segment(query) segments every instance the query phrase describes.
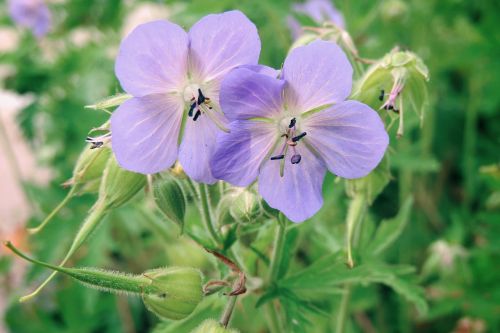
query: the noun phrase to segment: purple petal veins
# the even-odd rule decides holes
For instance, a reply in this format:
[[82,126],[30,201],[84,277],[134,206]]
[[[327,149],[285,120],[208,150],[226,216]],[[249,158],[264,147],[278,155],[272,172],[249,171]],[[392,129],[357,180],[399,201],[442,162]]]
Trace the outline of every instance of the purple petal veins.
[[[121,166],[130,170],[147,174],[154,173],[167,169],[178,159],[188,175],[194,180],[211,184],[216,181],[209,166],[210,156],[214,153],[216,137],[227,125],[227,121],[219,106],[220,83],[225,75],[233,68],[244,65],[257,65],[260,49],[260,40],[255,26],[239,10],[224,13],[206,16],[194,25],[188,34],[178,25],[165,21],[156,21],[144,24],[136,28],[121,44],[115,67],[116,74],[124,90],[134,97],[117,109],[111,118],[112,140],[112,148]],[[182,119],[186,118],[182,139],[180,138]]]
[[313,216],[322,206],[322,185],[327,169],[341,177],[354,178],[365,176],[381,161],[388,144],[388,137],[383,124],[377,113],[367,106],[357,101],[344,101],[350,93],[352,82],[352,69],[345,55],[337,45],[329,42],[318,41],[305,46],[294,49],[286,59],[281,78],[243,68],[237,68],[227,75],[221,86],[221,106],[230,121],[231,132],[219,135],[211,164],[214,176],[240,186],[248,185],[258,178],[259,191],[270,206],[280,210],[292,221],[301,222]]

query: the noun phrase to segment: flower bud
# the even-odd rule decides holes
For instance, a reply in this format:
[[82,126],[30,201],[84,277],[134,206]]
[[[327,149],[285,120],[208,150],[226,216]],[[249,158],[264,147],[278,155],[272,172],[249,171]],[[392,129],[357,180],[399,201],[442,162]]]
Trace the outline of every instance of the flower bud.
[[239,331],[234,329],[230,329],[226,328],[220,324],[220,323],[213,319],[206,319],[202,324],[192,331],[190,332],[193,333],[238,333]]
[[166,176],[166,178],[155,180],[153,192],[156,205],[165,216],[179,226],[182,232],[184,224],[185,209],[186,205],[183,193],[178,181],[171,176]]
[[418,117],[416,123],[422,123],[424,119],[424,112],[428,103],[428,93],[426,83],[429,79],[428,69],[419,57],[412,52],[393,50],[370,68],[359,82],[353,94],[353,98],[380,110],[382,117],[399,117],[399,124],[397,132],[398,137],[403,136],[404,122],[404,110],[412,110]]
[[360,178],[354,179],[350,179],[346,180],[346,191],[349,197],[353,198],[359,195],[363,195],[367,200],[370,205],[384,189],[388,184],[391,178],[390,167],[387,155],[385,156],[376,168],[370,172],[367,176]]
[[92,193],[98,191],[100,182],[105,168],[107,164],[111,151],[108,147],[103,147],[99,149],[90,149],[90,145],[87,145],[78,159],[74,169],[72,178],[63,185],[78,186],[78,193]]
[[132,97],[133,96],[123,93],[115,95],[106,98],[96,103],[97,104],[89,105],[85,106],[85,108],[97,110],[107,110],[110,108],[115,107],[120,105],[124,102]]
[[182,319],[191,314],[202,299],[202,278],[199,270],[187,267],[174,267],[154,269],[139,275],[133,275],[125,273],[94,268],[70,268],[53,265],[28,257],[17,249],[9,241],[4,245],[22,258],[33,263],[53,270],[69,276],[88,287],[95,288],[102,291],[140,295],[148,309],[162,318],[177,320]]
[[114,157],[108,160],[99,192],[99,201],[103,202],[104,206],[108,209],[116,208],[122,205],[128,201],[140,190],[146,185],[146,176],[138,173],[131,172],[121,168]]
[[182,267],[171,267],[169,268],[163,268],[147,271],[143,275],[150,279],[151,283],[148,288],[148,292],[142,295],[143,300],[148,309],[160,317],[163,318],[178,320],[185,318],[193,312],[202,299],[202,279],[200,271],[194,268]]
[[230,196],[232,203],[229,209],[229,212],[232,218],[239,222],[244,223],[248,223],[253,222],[261,216],[262,212],[262,207],[260,198],[252,189],[242,188],[234,188]]
[[389,21],[400,20],[404,19],[408,11],[408,5],[404,1],[398,0],[387,0],[382,3],[380,8],[381,12],[381,16],[383,20]]

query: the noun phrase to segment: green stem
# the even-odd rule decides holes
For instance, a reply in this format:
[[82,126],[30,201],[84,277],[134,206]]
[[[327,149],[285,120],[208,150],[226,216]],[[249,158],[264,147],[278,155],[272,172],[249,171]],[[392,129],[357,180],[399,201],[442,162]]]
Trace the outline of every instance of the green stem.
[[215,243],[215,244],[219,244],[221,240],[219,235],[217,233],[213,224],[213,220],[211,211],[210,202],[207,185],[203,184],[199,184],[197,189],[197,193],[199,197],[200,201],[200,211],[202,215],[202,220],[207,231]]
[[[273,252],[270,264],[268,276],[268,281],[267,285],[270,286],[278,280],[279,276],[279,272],[281,257],[282,256],[286,232],[286,219],[278,219],[278,224],[276,228],[276,232],[274,242]],[[271,301],[266,305],[267,309],[267,313],[269,321],[269,327],[272,333],[278,333],[282,332],[281,327],[283,327],[280,322],[279,313],[276,308],[274,302]]]
[[225,327],[227,327],[231,318],[237,299],[237,296],[229,296],[229,299],[227,303],[223,313],[220,320],[220,324]]
[[350,299],[351,292],[351,288],[349,284],[346,284],[344,288],[344,292],[342,296],[341,302],[339,307],[335,332],[338,333],[344,333],[345,329],[345,324],[347,319],[348,313],[348,307]]
[[367,206],[367,201],[364,195],[360,194],[356,194],[350,203],[346,221],[347,227],[346,237],[347,253],[347,264],[350,268],[354,267],[354,261],[352,255],[352,248],[353,236],[355,228],[361,223],[365,213]]
[[280,264],[284,243],[285,237],[286,226],[285,222],[281,222],[279,221],[277,226],[275,238],[274,243],[274,247],[270,265],[268,280],[269,284],[275,282],[278,278]]
[[74,196],[77,186],[76,184],[71,187],[71,189],[67,194],[63,200],[59,203],[57,207],[55,207],[52,211],[43,221],[40,225],[34,228],[30,228],[29,227],[28,232],[32,234],[35,234],[41,231],[52,219],[72,198]]
[[271,301],[266,304],[266,308],[267,308],[266,314],[268,318],[268,323],[271,333],[280,333],[284,331],[281,328],[278,311],[277,310],[273,301]]
[[[63,266],[70,258],[79,248],[86,240],[92,232],[99,224],[102,220],[106,212],[106,205],[102,202],[98,201],[94,206],[75,237],[70,248],[65,257],[58,266]],[[20,302],[24,302],[29,300],[37,295],[54,277],[58,273],[55,270],[35,291],[28,295],[24,296],[20,298]]]

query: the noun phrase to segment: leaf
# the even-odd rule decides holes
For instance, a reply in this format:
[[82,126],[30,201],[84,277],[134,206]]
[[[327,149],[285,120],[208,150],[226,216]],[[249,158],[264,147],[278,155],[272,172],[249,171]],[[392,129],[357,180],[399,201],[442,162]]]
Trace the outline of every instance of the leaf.
[[283,255],[281,257],[278,274],[278,279],[282,278],[287,273],[290,263],[291,259],[294,257],[286,254],[291,253],[295,253],[294,250],[297,244],[299,232],[298,233],[298,228],[287,228],[285,238],[283,249]]
[[391,219],[383,220],[377,229],[373,239],[364,252],[367,257],[375,257],[379,255],[397,240],[403,231],[408,222],[413,204],[413,197],[408,197],[401,207],[397,215]]
[[292,290],[297,293],[315,293],[320,292],[327,293],[336,292],[339,285],[343,285],[347,283],[356,284],[362,284],[379,283],[384,284],[390,287],[396,292],[415,305],[421,314],[427,312],[427,306],[422,288],[399,276],[415,272],[414,267],[402,265],[388,265],[380,263],[370,263],[362,264],[351,269],[347,268],[345,264],[343,255],[341,253],[326,257],[300,272],[280,281],[278,287]]

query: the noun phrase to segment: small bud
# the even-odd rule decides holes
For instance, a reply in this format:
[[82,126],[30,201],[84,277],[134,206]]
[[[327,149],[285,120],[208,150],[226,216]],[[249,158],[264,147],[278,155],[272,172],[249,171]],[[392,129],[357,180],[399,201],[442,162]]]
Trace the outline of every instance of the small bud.
[[389,183],[391,178],[390,167],[388,157],[384,155],[384,157],[377,167],[364,177],[356,179],[350,179],[346,180],[346,191],[349,197],[353,198],[359,195],[363,195],[367,200],[369,204],[372,204],[373,202]]
[[398,0],[385,0],[380,7],[381,12],[381,16],[383,20],[392,22],[395,20],[401,20],[405,18],[408,12],[408,5],[404,1]]
[[138,173],[131,172],[120,167],[114,157],[113,157],[108,160],[99,192],[99,201],[103,202],[104,206],[108,209],[116,208],[126,203],[140,190],[146,185],[146,176]]
[[148,309],[162,318],[177,320],[182,319],[191,314],[202,299],[202,278],[199,270],[187,267],[173,267],[150,270],[140,275],[136,275],[93,268],[70,268],[53,265],[27,257],[9,242],[4,245],[22,258],[33,263],[53,270],[69,276],[88,287],[108,292],[132,294],[140,295]]
[[[392,117],[399,117],[399,124],[397,132],[398,137],[403,136],[404,124],[404,111],[409,110],[413,111],[419,118],[414,122],[422,124],[424,119],[425,112],[428,102],[428,92],[426,83],[429,79],[428,69],[419,57],[412,52],[406,51],[393,50],[370,68],[359,82],[353,94],[353,99],[356,99],[379,110],[383,118]],[[411,118],[407,125],[412,123]]]
[[149,292],[142,295],[143,300],[148,309],[157,315],[161,318],[179,320],[185,318],[193,312],[202,299],[202,279],[200,271],[194,268],[182,267],[171,267],[147,271],[143,275],[151,280],[151,284],[148,288]]
[[90,145],[86,145],[75,165],[72,178],[67,181],[64,185],[78,186],[78,193],[90,193],[98,191],[101,178],[108,161],[111,151],[108,147],[103,147],[99,149],[90,149]]
[[186,204],[183,192],[177,180],[170,176],[166,176],[166,178],[156,180],[154,184],[153,195],[157,206],[167,218],[177,224],[180,228],[182,233],[184,225],[184,220]]
[[230,329],[226,328],[220,324],[220,323],[213,319],[206,319],[202,324],[192,331],[190,332],[193,333],[238,333],[239,331],[234,329]]
[[222,197],[217,207],[217,214],[222,224],[229,224],[235,221],[241,223],[249,223],[258,219],[263,212],[261,200],[259,196],[255,193],[254,189],[250,188],[231,187]]
[[132,97],[132,96],[127,94],[121,93],[123,94],[119,94],[112,96],[108,97],[100,101],[93,105],[88,105],[84,107],[88,109],[101,110],[107,110],[107,109],[121,105],[124,102]]

